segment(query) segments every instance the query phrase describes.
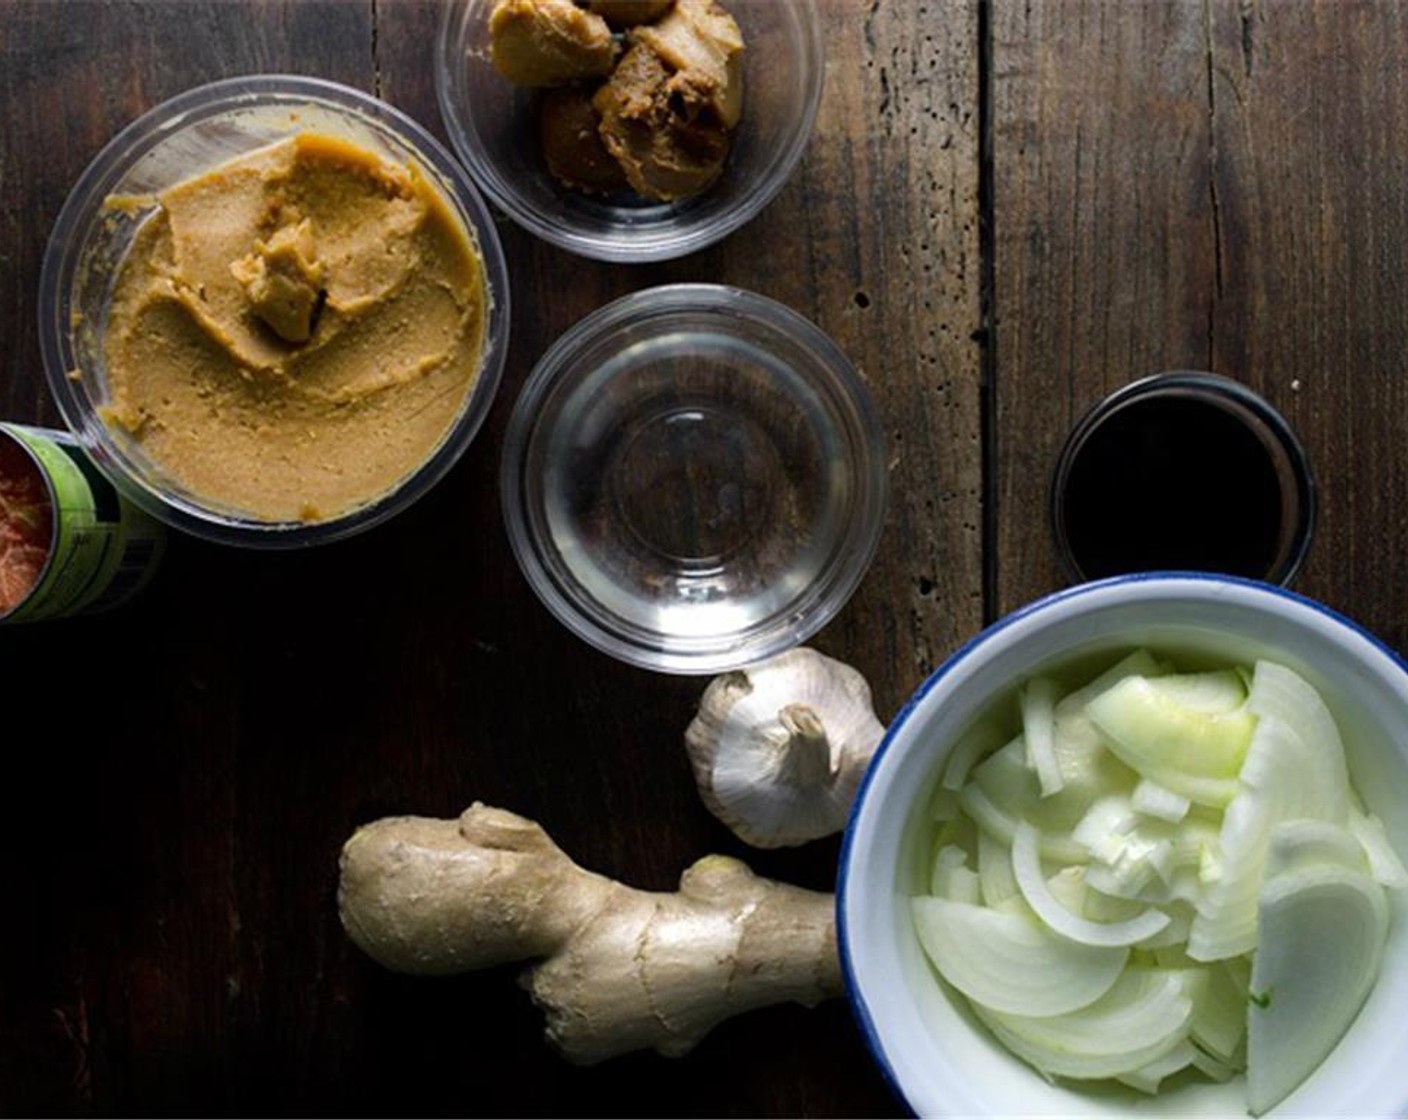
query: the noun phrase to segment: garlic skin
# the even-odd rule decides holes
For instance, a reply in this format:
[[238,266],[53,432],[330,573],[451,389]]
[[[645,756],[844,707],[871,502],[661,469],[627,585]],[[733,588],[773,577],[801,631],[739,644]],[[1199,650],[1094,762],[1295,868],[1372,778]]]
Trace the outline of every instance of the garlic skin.
[[869,685],[857,669],[803,646],[742,670],[722,674],[709,684],[684,738],[701,796],[710,811],[747,843],[760,848],[793,847],[844,828],[859,782],[885,730],[874,712]]

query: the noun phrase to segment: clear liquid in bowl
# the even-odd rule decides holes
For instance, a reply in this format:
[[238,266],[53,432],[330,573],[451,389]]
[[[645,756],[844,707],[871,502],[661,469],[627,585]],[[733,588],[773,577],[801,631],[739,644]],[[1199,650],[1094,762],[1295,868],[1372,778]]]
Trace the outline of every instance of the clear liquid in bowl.
[[736,338],[702,331],[680,331],[632,345],[571,388],[570,395],[553,405],[562,415],[552,441],[540,447],[546,528],[554,544],[565,588],[614,615],[624,627],[702,639],[732,634],[774,618],[820,577],[832,561],[831,548],[856,500],[845,471],[832,466],[845,461],[844,426],[829,410],[830,404],[794,369]]

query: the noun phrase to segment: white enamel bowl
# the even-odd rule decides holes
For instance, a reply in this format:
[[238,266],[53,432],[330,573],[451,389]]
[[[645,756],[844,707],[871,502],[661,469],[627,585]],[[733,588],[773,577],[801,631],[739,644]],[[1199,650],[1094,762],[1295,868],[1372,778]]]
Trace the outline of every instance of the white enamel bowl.
[[[1280,660],[1315,684],[1330,707],[1343,734],[1352,781],[1372,812],[1380,815],[1400,856],[1408,852],[1408,670],[1395,654],[1359,627],[1320,604],[1268,585],[1215,576],[1155,574],[1083,585],[1039,601],[1003,619],[963,647],[930,677],[892,723],[860,792],[843,847],[838,904],[842,958],[855,1014],[875,1056],[900,1097],[919,1116],[1178,1116],[1246,1117],[1243,1080],[1224,1085],[1183,1083],[1156,1096],[1050,1084],[986,1033],[926,962],[909,922],[907,900],[921,881],[924,811],[953,738],[972,718],[1029,676],[1088,660],[1106,665],[1116,653],[1144,645],[1197,661],[1248,663],[1260,658]],[[1316,1072],[1271,1114],[1275,1116],[1408,1116],[1408,892],[1391,892],[1392,922],[1383,968],[1368,1001],[1346,1036]]]

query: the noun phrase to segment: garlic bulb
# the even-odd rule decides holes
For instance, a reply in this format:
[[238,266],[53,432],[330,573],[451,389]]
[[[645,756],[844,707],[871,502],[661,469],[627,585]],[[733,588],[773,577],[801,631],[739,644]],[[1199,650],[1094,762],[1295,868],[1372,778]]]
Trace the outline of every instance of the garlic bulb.
[[807,648],[798,648],[746,669],[716,677],[707,688],[684,738],[702,797],[709,809],[748,844],[766,848],[797,845],[843,829],[862,775],[885,730],[873,711],[870,689],[863,676],[852,667]]

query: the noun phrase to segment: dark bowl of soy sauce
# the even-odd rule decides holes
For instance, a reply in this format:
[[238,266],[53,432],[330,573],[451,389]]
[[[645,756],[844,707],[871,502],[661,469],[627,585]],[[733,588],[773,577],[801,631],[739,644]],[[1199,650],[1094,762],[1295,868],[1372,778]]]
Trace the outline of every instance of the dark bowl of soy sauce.
[[1260,396],[1235,379],[1207,372],[1177,371],[1146,377],[1123,387],[1096,405],[1073,429],[1058,459],[1051,494],[1051,512],[1058,549],[1070,577],[1080,582],[1139,572],[1176,570],[1221,573],[1288,585],[1306,558],[1314,528],[1315,486],[1306,453],[1284,418]]

